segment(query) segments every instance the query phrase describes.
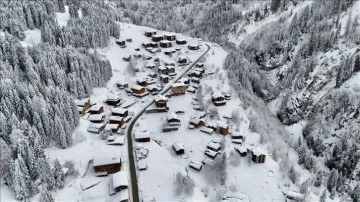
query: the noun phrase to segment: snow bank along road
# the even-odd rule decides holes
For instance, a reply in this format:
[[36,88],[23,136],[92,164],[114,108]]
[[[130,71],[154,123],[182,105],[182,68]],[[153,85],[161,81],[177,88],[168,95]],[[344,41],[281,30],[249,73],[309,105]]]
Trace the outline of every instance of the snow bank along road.
[[[151,106],[155,101],[153,98],[145,107],[135,114],[130,122],[129,126],[127,127],[128,149],[129,168],[130,172],[131,190],[132,202],[138,202],[140,201],[139,196],[139,194],[137,182],[137,177],[135,163],[134,155],[132,133],[133,135],[133,128],[136,122],[141,115],[145,112],[147,108]],[[168,92],[171,88],[171,86],[186,74],[192,67],[209,52],[210,48],[209,44],[203,43],[207,46],[207,50],[197,59],[191,64],[180,74],[176,77],[164,87],[162,91],[159,92],[159,94],[164,94]]]

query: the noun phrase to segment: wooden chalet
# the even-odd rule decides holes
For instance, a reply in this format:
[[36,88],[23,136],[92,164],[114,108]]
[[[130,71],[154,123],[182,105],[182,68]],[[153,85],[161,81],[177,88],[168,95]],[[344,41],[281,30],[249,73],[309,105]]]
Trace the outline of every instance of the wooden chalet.
[[227,93],[224,95],[225,100],[230,100],[231,98],[231,94]]
[[105,106],[96,104],[92,106],[91,106],[88,111],[90,114],[100,114],[104,112],[104,107]]
[[194,126],[194,128],[200,128],[204,126],[205,124],[204,120],[199,118],[192,118],[191,120],[190,118],[189,124]]
[[168,48],[172,47],[172,42],[167,40],[162,40],[164,41],[160,41],[159,44],[161,48]]
[[266,158],[266,155],[258,148],[256,148],[252,150],[252,158],[253,162],[258,163],[264,163]]
[[219,121],[218,124],[217,131],[219,134],[226,135],[229,133],[229,125],[228,125],[225,123],[221,121]]
[[164,37],[165,40],[174,41],[176,40],[176,35],[174,34],[165,34]]
[[115,173],[121,170],[121,160],[120,156],[118,157],[112,157],[104,156],[102,157],[94,157],[93,162],[93,166],[95,173],[99,173],[110,174]]
[[86,112],[89,108],[91,104],[90,99],[86,98],[85,99],[77,100],[75,100],[75,103],[78,108],[79,114],[82,116],[86,114]]
[[191,82],[196,84],[200,84],[200,79],[195,77],[192,77],[191,80]]
[[122,47],[125,46],[126,46],[126,41],[124,40],[116,40],[116,44],[117,44]]
[[162,35],[153,35],[152,37],[152,41],[155,42],[159,42],[163,40],[164,40],[164,36]]
[[128,109],[122,108],[111,108],[111,112],[113,116],[127,117],[129,113],[128,114]]
[[169,83],[170,77],[170,76],[162,74],[160,76],[160,81],[161,79],[162,83],[166,83],[164,84]]
[[240,139],[244,141],[245,139],[245,137],[242,133],[238,132],[234,132],[231,134],[231,138],[234,139]]
[[92,133],[99,134],[104,130],[105,126],[105,124],[101,123],[91,123],[87,129],[87,131]]
[[135,141],[138,142],[150,142],[151,139],[149,134],[147,133],[142,133],[138,132],[136,133],[135,134]]
[[189,50],[199,50],[200,48],[201,47],[197,44],[189,44],[188,46]]
[[190,79],[188,78],[182,77],[184,78],[180,78],[177,82],[178,83],[183,83],[189,85],[190,83]]
[[138,78],[137,80],[137,84],[140,86],[146,87],[147,86],[147,82],[145,78]]
[[177,155],[185,154],[184,153],[184,145],[178,142],[175,142],[173,145],[173,149],[174,149]]
[[128,180],[127,173],[123,171],[119,171],[117,172],[112,174],[111,183],[112,181],[112,188],[113,188],[115,192],[119,192],[125,189],[128,189],[129,184]]
[[203,75],[204,74],[199,71],[193,70],[189,72],[188,75],[190,77],[191,77],[200,78],[198,79],[202,78]]
[[165,96],[160,94],[156,96],[155,99],[155,106],[159,108],[167,108],[167,104],[168,98]]
[[185,94],[187,87],[187,85],[183,83],[174,83],[173,85],[172,83],[171,90],[172,94],[178,95]]
[[115,107],[120,105],[121,100],[120,95],[108,95],[107,98],[106,102],[107,104]]
[[180,45],[184,45],[188,42],[184,39],[177,39],[176,42],[176,44]]
[[122,81],[123,80],[118,80],[116,83],[117,87],[120,89],[124,89],[129,87],[129,86],[128,82]]
[[204,69],[205,66],[204,63],[196,63],[195,66],[196,68],[200,68]]
[[168,66],[174,66],[175,68],[175,63],[173,62],[168,61],[163,63],[165,64],[163,65]]
[[133,85],[131,88],[132,92],[139,95],[144,94],[146,91],[146,89],[142,86],[137,85]]
[[109,123],[112,124],[120,124],[118,125],[122,126],[124,122],[124,118],[119,116],[110,116],[109,119]]
[[105,119],[105,113],[100,113],[102,114],[90,114],[87,119],[91,122],[94,123],[100,123],[104,121]]
[[155,31],[145,31],[145,36],[147,37],[151,37],[155,35],[156,35],[157,32]]
[[226,103],[225,99],[223,95],[219,93],[214,93],[212,96],[212,102],[213,102],[215,106],[221,106],[226,105]]

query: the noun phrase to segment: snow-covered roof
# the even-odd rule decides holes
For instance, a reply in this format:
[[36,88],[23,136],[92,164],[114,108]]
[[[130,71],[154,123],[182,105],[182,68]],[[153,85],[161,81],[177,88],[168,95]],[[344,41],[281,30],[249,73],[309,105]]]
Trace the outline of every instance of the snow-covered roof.
[[167,43],[171,43],[171,41],[167,40],[163,40],[159,42],[163,44]]
[[206,154],[211,157],[216,157],[216,156],[218,153],[212,150],[208,149],[205,151],[205,155]]
[[112,173],[113,188],[122,187],[127,187],[129,184],[127,176],[127,173],[124,171],[119,171],[117,172],[113,174]]
[[192,124],[196,125],[200,123],[200,122],[204,122],[204,120],[199,118],[191,118],[189,121],[190,124]]
[[242,146],[238,147],[235,147],[235,151],[236,150],[241,153],[243,153],[247,152],[247,151],[246,147]]
[[167,65],[164,67],[168,70],[172,70],[176,68],[175,67],[171,65]]
[[244,137],[244,135],[242,133],[238,132],[233,132],[231,136],[233,137],[231,138],[236,138],[234,139]]
[[103,105],[97,104],[94,105],[89,108],[89,111],[99,111],[102,106],[103,108]]
[[104,119],[105,117],[105,113],[100,113],[102,114],[93,114],[89,115],[88,120],[91,121],[100,121]]
[[138,162],[138,164],[139,170],[143,170],[147,169],[147,163],[145,162]]
[[222,121],[218,121],[217,123],[218,127],[222,128],[226,128],[230,126],[229,125]]
[[146,82],[146,78],[142,77],[144,78],[137,78],[137,80],[136,81],[140,83],[145,82]]
[[213,150],[217,150],[216,151],[220,149],[221,145],[218,143],[213,142],[209,142],[207,145],[207,147]]
[[117,80],[116,83],[120,85],[124,85],[129,83],[128,82],[123,80]]
[[183,39],[177,39],[177,41],[182,41],[183,42],[187,40]]
[[103,156],[99,157],[94,157],[93,162],[93,166],[100,166],[104,165],[117,164],[121,163],[121,157],[119,156],[110,157],[106,156]]
[[220,98],[225,97],[219,92],[214,92],[214,95],[213,93],[212,98],[217,99],[215,98]]
[[163,35],[157,34],[155,35],[151,36],[153,37],[163,37]]
[[92,132],[98,132],[100,128],[101,128],[106,124],[100,123],[91,123],[88,128],[87,131]]
[[173,82],[172,87],[183,87],[187,85],[183,83],[182,83],[174,83]]
[[199,130],[208,134],[212,134],[214,130],[214,129],[207,127],[203,127]]
[[189,78],[188,78],[182,77],[184,78],[180,78],[177,82],[180,83],[184,83],[189,81]]
[[194,47],[198,47],[199,45],[200,44],[193,43],[191,44],[190,44],[187,46]]
[[173,145],[173,146],[176,152],[177,151],[184,150],[184,145],[178,142],[175,142]]
[[108,101],[113,100],[119,100],[120,99],[120,95],[109,94],[106,96]]
[[109,119],[111,121],[122,121],[123,119],[123,117],[117,116],[110,116]]
[[129,190],[127,189],[123,189],[125,190],[121,190],[119,194],[120,196],[119,195],[119,200],[120,202],[125,201],[129,201]]
[[88,98],[86,98],[79,100],[75,100],[75,104],[78,106],[82,107],[85,106],[86,103],[90,101],[89,100]]
[[155,100],[156,102],[161,101],[167,101],[168,99],[165,95],[159,94],[155,97]]
[[252,153],[257,156],[264,155],[265,155],[265,152],[263,151],[264,150],[258,147],[254,147],[256,148],[252,148]]
[[105,130],[109,131],[110,130],[114,130],[118,128],[119,126],[119,124],[108,124],[105,126]]
[[124,136],[108,136],[110,137],[114,137],[113,140],[108,141],[110,140],[108,140],[107,144],[110,145],[123,145],[125,143],[125,139]]
[[128,112],[128,109],[122,108],[111,108],[111,112],[117,114],[124,114]]
[[150,138],[150,134],[141,132],[136,132],[135,135],[135,139]]
[[131,88],[136,90],[140,90],[144,88],[143,86],[137,85],[135,84],[134,86],[133,84]]
[[170,113],[169,115],[168,113],[167,120],[178,119],[178,115],[175,113]]
[[189,165],[189,166],[194,168],[198,170],[200,170],[202,166],[202,163],[198,161],[191,161]]

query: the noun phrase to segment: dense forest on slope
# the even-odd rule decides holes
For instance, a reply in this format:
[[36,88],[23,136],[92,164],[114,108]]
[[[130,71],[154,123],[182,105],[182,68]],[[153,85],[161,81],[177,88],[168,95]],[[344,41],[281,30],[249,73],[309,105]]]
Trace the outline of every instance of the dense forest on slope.
[[[119,37],[119,27],[115,22],[117,15],[108,8],[106,4],[97,1],[89,2],[68,1],[70,18],[66,26],[61,27],[56,20],[55,14],[65,12],[65,1],[61,0],[56,1],[46,0],[34,1],[30,0],[14,1],[9,1],[0,2],[0,96],[1,100],[0,109],[0,135],[1,151],[0,176],[6,177],[6,183],[14,188],[16,199],[26,201],[40,191],[42,192],[41,196],[44,201],[51,201],[51,195],[47,192],[62,187],[64,178],[59,161],[49,162],[44,152],[45,148],[51,145],[55,145],[61,148],[67,148],[73,144],[72,135],[79,122],[78,110],[74,103],[73,98],[82,98],[90,95],[94,87],[104,86],[112,74],[109,61],[99,56],[95,50],[89,51],[88,48],[106,47],[111,36]],[[25,39],[27,30],[41,30],[41,44],[25,46],[20,42]]]
[[[260,133],[264,141],[276,142],[276,137],[280,137],[299,153],[299,165],[315,174],[312,180],[316,182],[313,186],[317,187],[324,183],[333,198],[336,191],[340,193],[347,192],[355,201],[359,201],[359,186],[355,184],[359,177],[360,142],[359,129],[359,87],[353,84],[352,79],[359,71],[360,59],[357,46],[360,42],[359,12],[352,12],[355,0],[339,1],[316,0],[312,1],[291,0],[247,1],[238,0],[230,1],[175,1],[167,2],[155,1],[135,2],[128,1],[122,2],[114,1],[122,15],[121,20],[165,30],[183,33],[208,40],[225,44],[229,52],[225,65],[229,71],[229,75],[245,106],[253,109],[252,129]],[[290,133],[284,130],[284,125],[290,125],[300,122],[305,125],[302,137],[295,141],[290,139]],[[290,178],[294,178],[294,170],[288,170]],[[320,162],[328,168],[323,168],[315,162]]]

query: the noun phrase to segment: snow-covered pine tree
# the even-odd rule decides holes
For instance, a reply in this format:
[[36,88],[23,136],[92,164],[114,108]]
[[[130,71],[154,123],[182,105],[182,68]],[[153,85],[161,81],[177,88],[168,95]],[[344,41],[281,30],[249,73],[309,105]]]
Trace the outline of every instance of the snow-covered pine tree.
[[57,158],[54,162],[53,174],[54,176],[55,184],[55,188],[59,189],[63,188],[64,184],[64,181],[65,177],[63,172],[62,167],[58,159]]

